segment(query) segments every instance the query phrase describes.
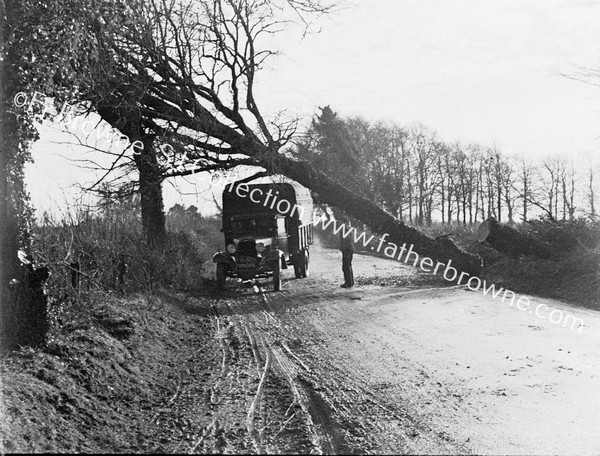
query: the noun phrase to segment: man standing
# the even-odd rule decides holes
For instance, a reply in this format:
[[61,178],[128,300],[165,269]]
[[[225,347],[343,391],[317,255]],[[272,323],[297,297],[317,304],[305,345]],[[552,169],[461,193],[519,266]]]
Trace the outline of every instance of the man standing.
[[[340,219],[341,222],[347,225],[347,229],[343,229],[340,233],[340,249],[342,253],[342,268],[344,276],[344,283],[340,287],[346,288],[350,288],[354,286],[354,282],[352,266],[352,262],[354,250],[354,244],[351,233],[349,232],[351,224],[349,219]],[[348,236],[344,237],[343,232],[349,233]]]

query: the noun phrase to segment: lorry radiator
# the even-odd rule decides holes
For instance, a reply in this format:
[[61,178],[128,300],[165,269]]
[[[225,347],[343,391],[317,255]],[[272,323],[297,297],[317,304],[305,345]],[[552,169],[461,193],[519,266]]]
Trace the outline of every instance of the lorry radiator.
[[238,254],[247,256],[251,256],[255,257],[257,256],[256,247],[256,241],[251,239],[241,240],[238,242],[237,249]]

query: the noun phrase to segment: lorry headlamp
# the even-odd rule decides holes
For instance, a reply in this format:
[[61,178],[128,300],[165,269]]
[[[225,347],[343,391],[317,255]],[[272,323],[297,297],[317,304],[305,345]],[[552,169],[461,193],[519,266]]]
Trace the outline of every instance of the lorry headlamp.
[[258,253],[262,253],[266,248],[264,244],[265,243],[260,242],[256,244],[256,250]]
[[227,244],[227,249],[228,253],[232,254],[235,253],[236,249],[236,246],[233,244],[229,244],[228,246]]

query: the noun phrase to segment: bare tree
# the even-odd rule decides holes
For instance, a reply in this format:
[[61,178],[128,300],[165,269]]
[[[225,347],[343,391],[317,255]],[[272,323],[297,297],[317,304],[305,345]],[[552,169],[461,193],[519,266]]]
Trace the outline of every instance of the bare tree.
[[561,165],[558,159],[550,159],[542,162],[541,166],[537,171],[537,176],[539,183],[536,191],[532,192],[532,195],[539,193],[539,197],[532,197],[529,202],[541,209],[548,215],[549,219],[554,221],[557,217],[558,207],[560,175],[560,169]]
[[414,175],[417,192],[417,225],[422,226],[425,220],[428,203],[431,194],[434,190],[435,183],[432,179],[432,171],[434,163],[435,151],[435,134],[422,125],[417,124],[410,129],[409,140],[409,145],[414,161],[414,167],[415,171]]
[[435,146],[438,151],[436,158],[436,171],[438,175],[439,183],[440,208],[441,216],[441,222],[443,226],[446,222],[446,202],[447,198],[446,194],[446,190],[449,184],[449,177],[446,169],[444,157],[446,157],[449,152],[445,144],[444,143],[440,143]]
[[541,187],[545,194],[548,210],[553,220],[558,219],[558,210],[559,192],[560,178],[562,163],[557,159],[551,159],[543,161],[541,171],[540,169]]
[[560,176],[562,196],[562,219],[564,220],[568,219],[573,221],[575,212],[575,183],[576,175],[574,165],[572,162],[569,167],[564,161],[560,171]]
[[520,187],[516,187],[516,182],[513,186],[522,202],[522,221],[527,223],[529,205],[532,200],[532,190],[533,166],[526,161],[523,157],[520,162],[519,175],[519,181]]
[[473,205],[477,198],[476,194],[477,180],[477,165],[479,146],[475,144],[470,144],[467,148],[467,164],[466,181],[467,185],[465,190],[467,193],[466,201],[469,209],[469,226],[476,222],[477,212]]
[[509,225],[514,223],[514,205],[516,200],[516,196],[513,192],[514,187],[515,171],[511,162],[505,158],[502,164],[503,172],[500,177],[501,179],[501,192],[507,212]]
[[[167,178],[192,174],[204,170],[229,169],[241,164],[257,164],[266,156],[261,149],[276,152],[289,141],[295,131],[296,119],[270,119],[262,114],[254,94],[256,76],[268,58],[277,53],[269,47],[270,37],[298,18],[307,25],[309,15],[327,13],[331,7],[312,0],[288,0],[281,3],[269,1],[249,0],[192,1],[187,0],[124,1],[125,15],[133,19],[124,24],[117,34],[98,37],[103,49],[113,54],[114,61],[110,82],[104,90],[95,90],[85,96],[101,117],[140,146],[133,152],[133,163],[139,175],[139,189],[141,194],[142,220],[149,242],[160,245],[165,234],[161,184]],[[177,157],[178,166],[165,169],[158,158],[162,155]],[[92,23],[103,20],[101,15],[89,19]]]

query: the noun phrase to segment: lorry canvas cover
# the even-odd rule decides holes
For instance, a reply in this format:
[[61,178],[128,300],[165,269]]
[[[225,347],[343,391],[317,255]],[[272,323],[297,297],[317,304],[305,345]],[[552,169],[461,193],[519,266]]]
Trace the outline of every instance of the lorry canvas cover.
[[276,175],[247,182],[239,181],[228,184],[223,191],[223,217],[224,221],[238,214],[265,213],[280,214],[298,220],[300,225],[312,224],[313,203],[309,190],[296,182],[281,176]]

